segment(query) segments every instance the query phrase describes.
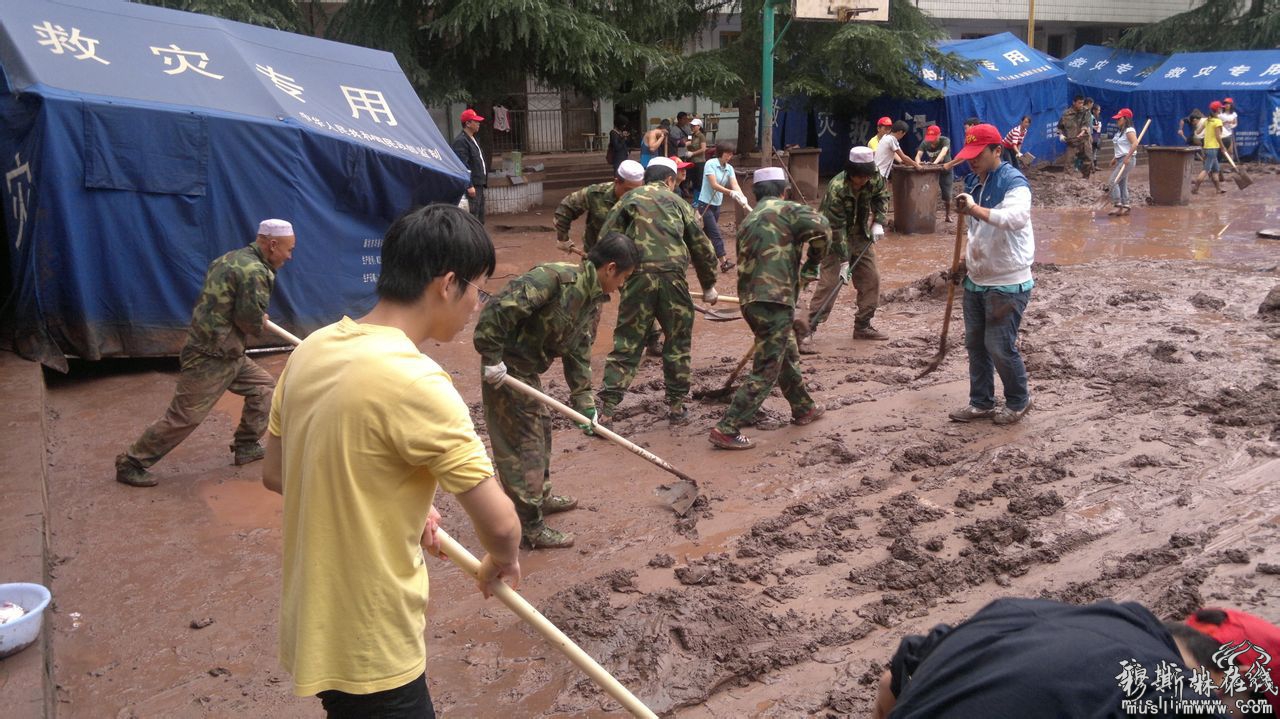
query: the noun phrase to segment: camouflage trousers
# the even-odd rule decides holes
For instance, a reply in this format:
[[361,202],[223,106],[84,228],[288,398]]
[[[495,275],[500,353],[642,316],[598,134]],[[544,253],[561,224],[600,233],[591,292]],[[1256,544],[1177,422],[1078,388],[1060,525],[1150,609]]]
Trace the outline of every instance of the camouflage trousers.
[[744,423],[754,416],[777,384],[790,405],[793,416],[799,416],[813,409],[815,404],[805,388],[799,365],[798,348],[792,326],[795,309],[784,304],[767,302],[752,302],[742,306],[742,314],[755,336],[752,370],[746,381],[737,391],[725,416],[717,425],[717,429],[728,435],[735,435]]
[[1068,145],[1067,155],[1073,164],[1081,173],[1083,177],[1087,179],[1092,172],[1093,163],[1092,154],[1092,146],[1090,137],[1082,137],[1067,143]]
[[841,263],[851,262],[861,254],[861,258],[851,270],[851,281],[857,293],[857,310],[855,316],[855,326],[869,326],[878,306],[880,281],[873,243],[855,242],[849,255],[843,255],[830,251],[823,257],[820,267],[818,283],[809,303],[809,323],[812,330],[827,319],[842,286],[839,275]]
[[[552,424],[549,410],[537,401],[507,387],[496,387],[488,383],[482,383],[482,402],[494,460],[502,487],[513,503],[524,528],[535,528],[543,522],[542,504],[552,493],[549,475]],[[542,387],[537,373],[514,371],[508,366],[509,375],[540,391]]]
[[600,397],[603,415],[610,415],[633,381],[642,356],[646,335],[655,318],[666,339],[663,348],[663,369],[668,405],[681,405],[689,393],[693,312],[692,301],[685,276],[674,273],[642,273],[636,272],[621,289],[613,352],[607,357]]
[[240,422],[234,434],[234,443],[241,446],[256,443],[266,430],[275,378],[247,357],[231,358],[213,357],[185,348],[180,353],[181,368],[174,396],[164,416],[147,428],[139,439],[126,451],[126,456],[145,469],[152,466],[184,440],[207,416],[224,392],[229,391],[245,398]]

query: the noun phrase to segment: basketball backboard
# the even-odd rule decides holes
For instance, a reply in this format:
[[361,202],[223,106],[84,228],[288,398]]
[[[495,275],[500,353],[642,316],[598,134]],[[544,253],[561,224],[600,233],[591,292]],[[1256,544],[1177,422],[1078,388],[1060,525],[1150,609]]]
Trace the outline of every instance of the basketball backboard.
[[839,22],[887,22],[889,18],[889,0],[793,0],[792,15],[794,19]]

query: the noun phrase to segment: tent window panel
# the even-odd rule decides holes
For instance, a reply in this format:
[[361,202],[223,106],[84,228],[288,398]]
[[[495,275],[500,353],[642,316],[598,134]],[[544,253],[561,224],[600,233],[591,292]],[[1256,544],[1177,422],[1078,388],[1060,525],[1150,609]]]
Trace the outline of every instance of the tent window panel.
[[85,134],[85,188],[105,189],[194,196],[206,195],[209,143],[206,119],[198,115],[110,105],[86,106],[83,111]]

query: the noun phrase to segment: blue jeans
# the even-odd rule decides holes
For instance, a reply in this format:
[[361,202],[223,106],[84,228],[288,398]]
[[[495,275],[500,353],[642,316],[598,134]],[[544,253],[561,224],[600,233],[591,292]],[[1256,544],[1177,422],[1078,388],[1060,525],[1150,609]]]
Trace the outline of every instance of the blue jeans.
[[718,222],[721,209],[721,205],[703,205],[696,208],[699,212],[703,212],[703,218],[704,232],[712,242],[717,258],[724,258],[726,254],[724,243]]
[[1134,170],[1136,163],[1136,157],[1130,157],[1127,163],[1119,158],[1112,175],[1113,179],[1127,164],[1127,169],[1124,169],[1124,174],[1119,181],[1114,181],[1110,193],[1111,199],[1114,205],[1123,206],[1129,206],[1130,200],[1128,182],[1130,176]]
[[1219,150],[1215,148],[1203,150],[1204,154],[1203,171],[1211,173],[1217,173],[1221,171],[1219,161]]
[[965,344],[969,359],[970,393],[969,403],[976,408],[985,410],[994,408],[996,403],[993,372],[998,373],[1004,388],[1006,407],[1016,411],[1025,408],[1029,401],[1026,370],[1016,345],[1016,341],[1021,319],[1030,297],[1031,292],[1007,293],[991,290],[977,292],[966,289],[964,295]]

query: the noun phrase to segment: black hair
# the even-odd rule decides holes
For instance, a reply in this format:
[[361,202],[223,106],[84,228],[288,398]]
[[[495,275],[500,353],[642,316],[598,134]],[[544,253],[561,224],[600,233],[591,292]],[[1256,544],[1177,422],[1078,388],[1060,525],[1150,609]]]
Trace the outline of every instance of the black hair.
[[1228,616],[1224,610],[1215,608],[1204,608],[1196,610],[1194,617],[1197,622],[1210,624],[1218,626],[1227,621]]
[[664,118],[659,123],[659,127],[669,127],[671,123],[670,119]]
[[768,180],[753,183],[752,189],[758,201],[774,197],[781,198],[789,185],[785,180]]
[[993,149],[997,149],[1001,154],[1003,151],[1003,145],[1000,143],[993,143],[987,145],[984,151],[989,151]]
[[677,120],[681,119],[682,118],[688,117],[688,113],[683,111],[679,111],[677,115]]
[[[433,280],[452,271],[460,280],[471,281],[492,275],[496,267],[495,248],[482,224],[471,214],[451,204],[433,204],[410,210],[394,221],[387,231],[383,240],[381,270],[375,289],[379,298],[401,303],[415,303]],[[459,282],[459,294],[465,290],[464,283]]]
[[1176,639],[1181,641],[1196,662],[1206,668],[1216,668],[1213,658],[1214,654],[1221,648],[1220,643],[1204,633],[1182,622],[1167,621],[1163,623],[1164,628]]
[[1086,97],[1084,102],[1088,105],[1095,104],[1095,100],[1094,99],[1090,97]]
[[972,116],[968,118],[964,121],[965,128],[973,125],[982,124],[982,122],[977,116]]
[[909,127],[905,121],[899,120],[893,123],[891,130],[891,132],[907,132],[909,129]]
[[662,165],[656,165],[652,164],[645,169],[643,181],[646,184],[657,182],[664,182],[669,178],[675,178],[676,171]]
[[1086,98],[1082,95],[1075,95],[1073,99],[1073,103],[1077,101],[1083,102]]
[[642,258],[642,252],[631,238],[618,232],[612,232],[596,242],[588,254],[588,260],[598,268],[602,268],[611,262],[615,264],[620,271],[626,271],[638,266]]
[[872,177],[878,174],[878,170],[874,162],[859,163],[855,162],[846,162],[845,167],[846,176],[851,177],[855,176],[868,177]]
[[623,117],[616,117],[614,121],[614,129],[623,129],[627,127],[627,120]]
[[1021,121],[1030,120],[1032,116],[1026,115],[1025,115],[1020,118],[1020,123]]
[[715,157],[721,157],[725,152],[733,153],[737,153],[737,143],[732,140],[724,140],[716,144]]

